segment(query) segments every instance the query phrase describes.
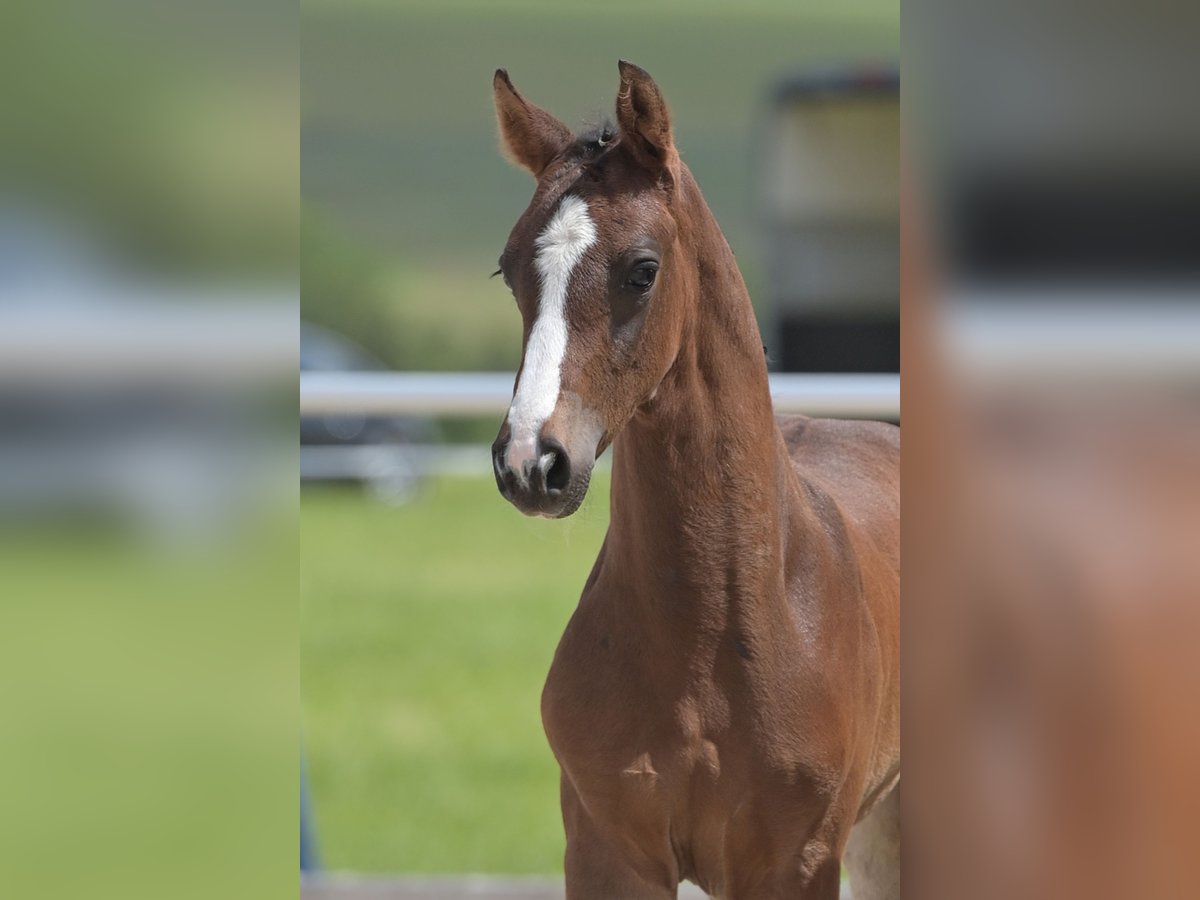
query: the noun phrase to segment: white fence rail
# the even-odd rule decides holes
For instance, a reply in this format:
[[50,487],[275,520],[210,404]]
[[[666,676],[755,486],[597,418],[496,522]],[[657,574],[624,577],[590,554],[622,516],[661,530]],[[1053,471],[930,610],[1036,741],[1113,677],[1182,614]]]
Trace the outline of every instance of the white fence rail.
[[[502,415],[511,400],[514,377],[509,373],[317,372],[300,375],[300,410],[302,415],[382,415],[405,414],[448,415]],[[900,384],[899,375],[873,374],[772,374],[770,380],[776,412],[824,416],[898,419],[900,414]]]

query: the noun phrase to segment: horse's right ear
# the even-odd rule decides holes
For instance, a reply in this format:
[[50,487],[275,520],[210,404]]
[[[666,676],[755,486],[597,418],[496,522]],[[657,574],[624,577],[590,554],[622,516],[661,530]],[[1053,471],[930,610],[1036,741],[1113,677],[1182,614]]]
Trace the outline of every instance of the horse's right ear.
[[516,91],[504,69],[497,69],[493,80],[494,100],[499,130],[501,151],[509,160],[531,172],[537,178],[546,167],[574,138],[567,126],[545,110],[527,101]]

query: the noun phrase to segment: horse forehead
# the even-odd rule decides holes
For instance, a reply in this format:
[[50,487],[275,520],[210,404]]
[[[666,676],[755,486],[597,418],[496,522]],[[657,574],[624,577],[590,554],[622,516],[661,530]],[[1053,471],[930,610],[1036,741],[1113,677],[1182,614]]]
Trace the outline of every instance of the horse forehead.
[[536,242],[546,229],[567,192],[559,191],[551,194],[540,188],[514,226],[506,248],[506,255],[520,256],[532,258],[537,252]]
[[536,197],[517,224],[510,241],[510,251],[534,259],[556,236],[556,226],[560,225],[563,215],[585,216],[598,231],[591,243],[599,243],[601,239],[600,228],[606,217],[607,204],[593,196],[585,196],[566,188],[544,198]]
[[667,236],[660,209],[650,193],[583,183],[578,179],[560,179],[547,184],[540,185],[529,205],[514,228],[506,250],[507,256],[532,263],[536,259],[547,232],[552,226],[564,203],[571,199],[581,204],[596,234],[587,252],[589,256],[610,256],[614,245],[633,234],[650,234],[660,238]]

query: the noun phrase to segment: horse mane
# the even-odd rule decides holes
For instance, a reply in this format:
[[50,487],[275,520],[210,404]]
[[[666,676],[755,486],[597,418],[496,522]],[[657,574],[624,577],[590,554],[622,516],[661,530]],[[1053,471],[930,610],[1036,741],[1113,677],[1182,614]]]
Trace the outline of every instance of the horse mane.
[[617,129],[611,120],[605,119],[597,124],[591,125],[575,137],[575,149],[579,155],[589,159],[596,159],[604,155],[616,144],[619,134]]

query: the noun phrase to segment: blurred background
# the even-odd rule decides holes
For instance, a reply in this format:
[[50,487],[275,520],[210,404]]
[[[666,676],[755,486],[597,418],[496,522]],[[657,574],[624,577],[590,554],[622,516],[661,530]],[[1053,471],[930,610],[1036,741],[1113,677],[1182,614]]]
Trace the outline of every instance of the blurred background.
[[1200,617],[1200,305],[1200,124],[1188,98],[1198,76],[1200,15],[1194,4],[966,3],[932,1],[905,5],[906,192],[903,224],[904,556],[905,894],[925,898],[1180,898],[1200,895],[1194,853],[1200,780],[1197,775]]
[[295,393],[298,335],[298,26],[269,1],[196,4],[134,0],[17,2],[0,9],[0,663],[0,696],[5,722],[0,747],[0,891],[9,897],[181,898],[294,895],[298,654],[294,578],[296,504]]
[[302,5],[302,367],[307,375],[343,371],[503,372],[488,416],[323,411],[301,419],[301,637],[303,725],[316,859],[325,870],[365,873],[559,873],[563,848],[557,770],[541,729],[538,700],[551,657],[607,526],[607,474],[597,476],[584,509],[564,523],[525,520],[496,492],[485,447],[494,438],[520,357],[521,320],[504,285],[488,278],[511,228],[532,195],[533,182],[498,153],[491,87],[494,69],[505,66],[521,93],[577,128],[612,117],[619,57],[634,60],[656,78],[670,106],[678,145],[739,258],[776,371],[897,373],[899,369],[899,10],[895,3],[681,2],[631,3],[307,2]]
[[599,474],[588,506],[565,524],[529,522],[504,505],[481,468],[504,401],[469,381],[419,411],[378,402],[366,414],[330,404],[297,422],[295,373],[512,372],[519,352],[518,317],[502,287],[486,277],[532,186],[495,153],[489,83],[501,65],[529,97],[576,124],[609,114],[621,55],[650,69],[671,103],[680,146],[740,257],[776,371],[895,372],[895,233],[901,230],[905,399],[905,771],[906,889],[924,898],[1194,897],[1197,806],[1200,468],[1198,267],[1200,130],[1194,113],[1196,5],[919,1],[905,7],[905,198],[900,229],[883,136],[895,143],[899,12],[894,3],[541,3],[225,0],[16,0],[0,7],[0,695],[0,889],[8,896],[155,898],[295,896],[297,798],[310,801],[308,865],[361,873],[557,873],[562,855],[555,768],[542,738],[536,703],[545,670],[606,524],[605,479]]

